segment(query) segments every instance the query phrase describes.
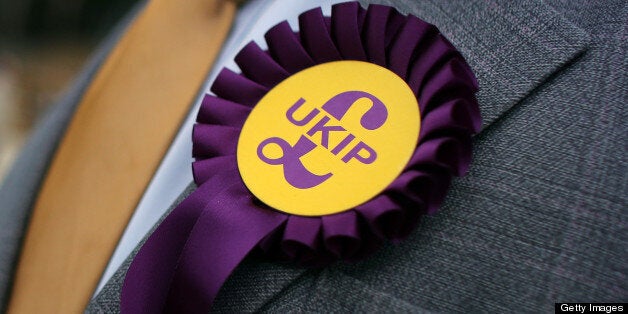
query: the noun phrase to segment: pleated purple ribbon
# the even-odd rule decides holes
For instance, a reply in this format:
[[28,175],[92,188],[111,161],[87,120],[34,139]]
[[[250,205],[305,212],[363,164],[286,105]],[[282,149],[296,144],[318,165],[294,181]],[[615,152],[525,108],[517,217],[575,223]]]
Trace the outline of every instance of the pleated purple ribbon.
[[[234,59],[243,73],[239,74],[224,68],[210,89],[216,96],[206,95],[201,106],[193,133],[193,175],[198,188],[169,214],[141,248],[128,270],[122,290],[120,310],[124,313],[207,313],[221,286],[238,264],[256,247],[270,257],[310,267],[320,267],[339,260],[354,261],[365,258],[376,250],[387,240],[397,242],[408,236],[423,215],[436,213],[446,194],[452,177],[466,174],[471,158],[471,135],[479,131],[481,120],[478,105],[474,95],[478,88],[476,79],[462,56],[438,31],[436,27],[410,15],[406,17],[389,6],[371,5],[365,11],[356,1],[334,5],[331,17],[325,17],[319,7],[299,15],[299,32],[295,33],[285,20],[272,28],[264,35],[269,48],[266,52],[253,42],[244,47]],[[241,129],[250,111],[265,94],[277,84],[295,73],[318,64],[341,60],[356,60],[374,63],[388,68],[406,81],[418,99],[422,121],[418,144],[412,157],[403,171],[382,193],[355,208],[336,214],[317,217],[306,217],[287,214],[268,207],[248,191],[239,174],[236,159],[236,148]]]

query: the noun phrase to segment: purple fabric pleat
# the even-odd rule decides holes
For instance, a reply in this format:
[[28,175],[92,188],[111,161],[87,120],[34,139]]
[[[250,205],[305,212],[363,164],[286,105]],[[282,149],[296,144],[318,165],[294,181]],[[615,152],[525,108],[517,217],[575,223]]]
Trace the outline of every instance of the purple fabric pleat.
[[299,17],[299,21],[301,40],[305,48],[313,59],[318,63],[322,63],[341,60],[342,58],[338,50],[334,44],[324,18],[321,8],[316,8],[303,13]]
[[[299,32],[295,33],[285,20],[271,28],[265,35],[268,52],[255,43],[249,43],[234,58],[243,73],[222,69],[211,88],[214,95],[206,95],[202,102],[193,132],[193,175],[198,188],[169,214],[141,248],[127,273],[121,296],[123,313],[207,312],[224,281],[245,256],[256,247],[271,258],[289,261],[308,267],[320,267],[339,260],[351,262],[368,257],[387,241],[399,242],[410,234],[423,216],[436,213],[444,200],[453,177],[465,175],[471,161],[471,136],[480,130],[481,118],[475,94],[478,88],[477,80],[462,56],[436,27],[413,16],[404,16],[392,7],[373,5],[364,10],[357,2],[334,4],[331,17],[325,17],[319,7],[299,15]],[[377,196],[345,212],[319,217],[304,217],[282,213],[265,205],[247,190],[237,169],[236,152],[239,134],[252,108],[270,89],[297,72],[319,64],[339,60],[356,60],[374,63],[388,68],[406,81],[418,100],[421,124],[417,147],[402,173]],[[377,126],[381,117],[374,103],[372,118],[360,122],[367,126]],[[343,110],[329,106],[329,110],[340,115]],[[348,92],[344,97],[354,97]]]
[[187,198],[165,219],[148,239],[136,256],[128,270],[122,290],[121,309],[122,313],[205,313],[209,308],[221,285],[249,251],[266,235],[285,221],[286,215],[270,210],[256,210],[249,212],[253,206],[247,206],[251,196],[241,189],[242,184],[239,178],[233,175],[233,163],[232,170],[224,170],[203,184]]
[[229,275],[248,253],[259,243],[260,239],[274,230],[286,220],[287,216],[271,209],[261,210],[256,207],[252,196],[240,181],[233,184],[210,200],[198,219],[191,232],[179,259],[178,265],[172,281],[166,301],[165,312],[172,313],[206,313],[222,285]]
[[252,109],[249,107],[210,95],[205,95],[202,103],[213,104],[211,105],[201,105],[199,112],[197,116],[197,120],[199,123],[211,125],[220,125],[236,127],[243,125],[248,115]]
[[425,34],[418,47],[419,50],[410,67],[410,74],[407,81],[409,85],[418,97],[421,88],[425,83],[429,82],[429,76],[430,72],[436,71],[448,60],[456,57],[456,51],[451,49],[445,42],[443,38],[435,28],[428,28],[427,33]]
[[463,68],[458,59],[452,59],[436,71],[430,81],[426,83],[419,95],[419,104],[422,113],[426,114],[432,109],[449,100],[457,98],[473,98],[474,91],[471,80],[463,79],[462,75],[466,73]]
[[214,175],[219,172],[223,170],[227,167],[232,164],[233,160],[233,155],[228,155],[207,159],[203,159],[197,160],[192,163],[192,168],[195,182],[204,182],[208,180]]
[[342,55],[343,59],[348,60],[367,61],[367,57],[361,40],[360,12],[365,10],[357,3],[352,2],[348,3],[344,3],[334,6],[332,10],[332,30],[335,41],[334,41]]
[[278,24],[272,28],[265,34],[265,38],[268,44],[270,53],[280,65],[285,69],[291,73],[296,73],[304,69],[314,66],[316,63],[307,52],[301,43],[298,35],[293,32],[288,22],[285,21]]
[[459,98],[445,103],[431,111],[427,114],[421,127],[421,134],[419,138],[422,140],[431,135],[435,135],[441,133],[455,131],[470,133],[478,132],[481,126],[479,117],[475,116],[480,112],[476,110],[472,110],[472,105],[467,100]]
[[193,147],[192,156],[197,159],[203,159],[227,155],[235,155],[237,146],[237,141],[240,133],[240,129],[228,126],[212,125],[196,124],[193,128],[192,136],[193,142]]
[[355,211],[348,211],[332,215],[322,216],[322,222],[323,230],[322,230],[326,248],[339,259],[349,259],[356,253],[361,241],[358,225],[358,217]]
[[414,53],[420,41],[426,37],[434,27],[434,26],[423,21],[413,16],[408,16],[407,20],[400,30],[396,41],[393,42],[389,50],[388,59],[389,69],[405,80],[407,77],[411,61],[414,56]]
[[243,47],[241,51],[236,55],[235,60],[237,64],[241,69],[243,74],[250,78],[254,81],[270,89],[288,77],[289,73],[275,61],[272,58],[267,52],[263,50],[254,42],[251,42]]
[[238,103],[252,107],[270,90],[267,88],[253,81],[226,68],[224,68],[219,74],[210,90],[218,96],[226,100]]
[[369,62],[377,64],[384,67],[386,66],[386,53],[385,48],[386,26],[386,22],[390,13],[391,9],[390,7],[378,5],[378,6],[373,5],[369,8],[378,8],[376,9],[370,9],[367,11],[362,33],[364,43],[367,53]]

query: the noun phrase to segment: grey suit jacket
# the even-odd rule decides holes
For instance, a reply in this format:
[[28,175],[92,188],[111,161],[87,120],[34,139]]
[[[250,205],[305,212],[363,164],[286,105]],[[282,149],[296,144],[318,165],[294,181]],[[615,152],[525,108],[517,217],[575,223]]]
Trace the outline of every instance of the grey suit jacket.
[[[478,95],[484,122],[483,130],[474,138],[474,162],[466,178],[455,180],[442,210],[434,216],[425,218],[409,239],[399,245],[388,245],[374,256],[357,264],[340,264],[322,269],[302,269],[253,256],[247,258],[227,281],[216,300],[213,310],[219,312],[511,312],[549,312],[555,302],[626,302],[628,298],[628,252],[626,156],[626,114],[623,109],[627,99],[626,64],[626,43],[628,8],[624,1],[591,1],[531,0],[506,2],[486,0],[449,1],[435,0],[384,0],[366,1],[395,5],[401,12],[414,14],[436,25],[461,51],[477,75],[481,90]],[[28,161],[21,160],[1,190],[0,287],[6,289],[7,277],[15,262],[15,249],[41,176],[25,183],[23,178],[32,167],[18,167]],[[88,312],[119,312],[119,291],[132,255],[89,306]],[[64,118],[42,126],[47,134],[37,133],[31,142],[55,143],[72,110],[58,109]],[[13,194],[29,191],[17,205]],[[42,162],[35,171],[44,171],[46,162]],[[7,226],[12,233],[4,234]]]

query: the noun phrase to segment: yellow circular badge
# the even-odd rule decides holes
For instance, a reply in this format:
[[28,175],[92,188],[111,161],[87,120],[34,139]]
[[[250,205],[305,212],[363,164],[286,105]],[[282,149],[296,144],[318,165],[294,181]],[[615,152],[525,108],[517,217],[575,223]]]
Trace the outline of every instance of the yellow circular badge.
[[355,207],[369,200],[385,189],[402,171],[416,147],[420,128],[420,112],[415,96],[405,81],[388,69],[371,63],[356,61],[336,61],[311,67],[289,77],[266,94],[254,108],[246,120],[239,138],[237,150],[237,162],[242,179],[250,191],[265,204],[286,213],[304,216],[317,216],[338,213]]

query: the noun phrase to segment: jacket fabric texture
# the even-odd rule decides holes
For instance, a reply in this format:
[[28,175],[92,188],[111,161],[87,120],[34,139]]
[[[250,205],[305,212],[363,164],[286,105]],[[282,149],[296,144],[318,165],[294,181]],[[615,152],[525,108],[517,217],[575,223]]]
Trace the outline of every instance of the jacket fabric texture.
[[[372,257],[354,264],[341,263],[321,269],[305,269],[272,261],[254,254],[246,258],[224,285],[211,310],[217,312],[547,312],[552,310],[555,302],[626,302],[628,298],[628,257],[626,139],[628,118],[624,110],[627,98],[626,63],[628,24],[628,5],[625,1],[551,0],[498,1],[490,0],[383,0],[361,2],[391,5],[403,13],[415,15],[437,26],[465,57],[477,76],[480,87],[478,98],[483,119],[483,129],[474,139],[474,157],[468,176],[454,180],[444,205],[436,215],[424,218],[411,236],[400,244],[386,246]],[[39,125],[0,190],[0,304],[6,306],[11,280],[30,211],[46,168],[81,95],[96,70],[134,13],[109,38],[70,92]],[[137,248],[89,305],[87,313],[119,313],[120,291],[124,276]],[[191,184],[179,201],[196,188]]]

